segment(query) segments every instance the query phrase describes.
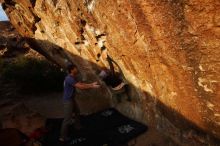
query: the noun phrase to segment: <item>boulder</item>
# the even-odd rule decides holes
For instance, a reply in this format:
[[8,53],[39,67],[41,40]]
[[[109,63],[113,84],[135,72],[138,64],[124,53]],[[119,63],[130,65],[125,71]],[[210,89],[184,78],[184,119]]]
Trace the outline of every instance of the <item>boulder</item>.
[[7,129],[11,128],[19,130],[21,132],[27,136],[28,136],[33,133],[36,129],[42,128],[46,127],[45,126],[46,119],[39,113],[37,113],[28,108],[27,106],[22,103],[14,102],[9,101],[9,102],[2,103],[0,106],[0,112],[1,110],[0,116],[2,129]]
[[[78,1],[66,0],[14,0],[8,1],[4,0],[3,6],[11,22],[20,34],[27,39],[32,48],[44,55],[49,59],[64,67],[70,62],[75,63],[79,69],[83,80],[91,80],[98,79],[97,72],[101,67],[108,67],[106,60],[106,53],[117,63],[126,81],[130,86],[130,94],[132,102],[124,101],[120,103],[112,101],[113,105],[125,114],[135,119],[154,126],[161,130],[181,143],[191,135],[186,137],[192,133],[204,138],[204,143],[212,143],[212,137],[220,139],[220,86],[219,82],[220,64],[220,2],[215,0],[190,0],[186,1],[166,0],[85,0]],[[111,97],[111,94],[105,85],[99,92],[88,91],[96,96]],[[198,132],[190,132],[192,129]]]

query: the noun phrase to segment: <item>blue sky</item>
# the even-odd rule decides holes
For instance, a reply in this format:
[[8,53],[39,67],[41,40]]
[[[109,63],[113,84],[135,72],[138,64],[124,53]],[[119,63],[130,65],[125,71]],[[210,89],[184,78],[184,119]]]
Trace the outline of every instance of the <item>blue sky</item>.
[[0,21],[3,21],[8,20],[8,19],[3,9],[2,8],[1,3],[0,5]]

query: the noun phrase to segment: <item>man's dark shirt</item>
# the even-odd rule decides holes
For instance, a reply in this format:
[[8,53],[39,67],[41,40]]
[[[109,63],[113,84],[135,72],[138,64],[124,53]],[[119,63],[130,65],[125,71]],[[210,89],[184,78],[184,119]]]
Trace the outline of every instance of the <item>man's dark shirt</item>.
[[64,101],[68,101],[72,100],[72,99],[75,95],[76,90],[74,86],[77,82],[75,78],[73,76],[69,75],[68,74],[65,78],[64,83],[64,92],[63,99]]

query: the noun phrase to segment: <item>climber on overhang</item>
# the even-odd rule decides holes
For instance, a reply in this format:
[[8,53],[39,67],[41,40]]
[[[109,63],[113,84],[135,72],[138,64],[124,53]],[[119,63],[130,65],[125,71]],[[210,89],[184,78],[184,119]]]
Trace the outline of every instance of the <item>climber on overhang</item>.
[[125,84],[121,78],[121,77],[120,73],[115,72],[114,65],[113,66],[113,61],[107,54],[107,58],[106,58],[110,68],[110,70],[104,67],[104,69],[103,67],[99,75],[99,76],[107,85],[112,87],[113,88],[111,89],[116,91],[122,89]]
[[[116,95],[119,102],[121,101],[121,96],[119,96],[120,94],[125,93],[127,94],[128,101],[132,100],[128,94],[129,90],[128,84],[126,82],[122,72],[118,64],[108,55],[106,50],[102,50],[102,54],[103,58],[107,60],[110,69],[108,69],[105,67],[102,68],[100,74],[99,72],[99,76],[106,84],[106,85],[110,86],[110,88],[115,95]],[[119,71],[119,73],[115,71],[114,64],[118,67]],[[101,56],[100,54],[99,58]]]

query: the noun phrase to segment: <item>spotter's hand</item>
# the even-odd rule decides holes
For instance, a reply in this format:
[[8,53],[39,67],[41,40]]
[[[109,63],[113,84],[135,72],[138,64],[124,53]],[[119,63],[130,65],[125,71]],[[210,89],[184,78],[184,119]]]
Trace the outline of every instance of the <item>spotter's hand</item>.
[[93,82],[92,85],[93,88],[100,88],[100,86],[97,81],[95,82]]

